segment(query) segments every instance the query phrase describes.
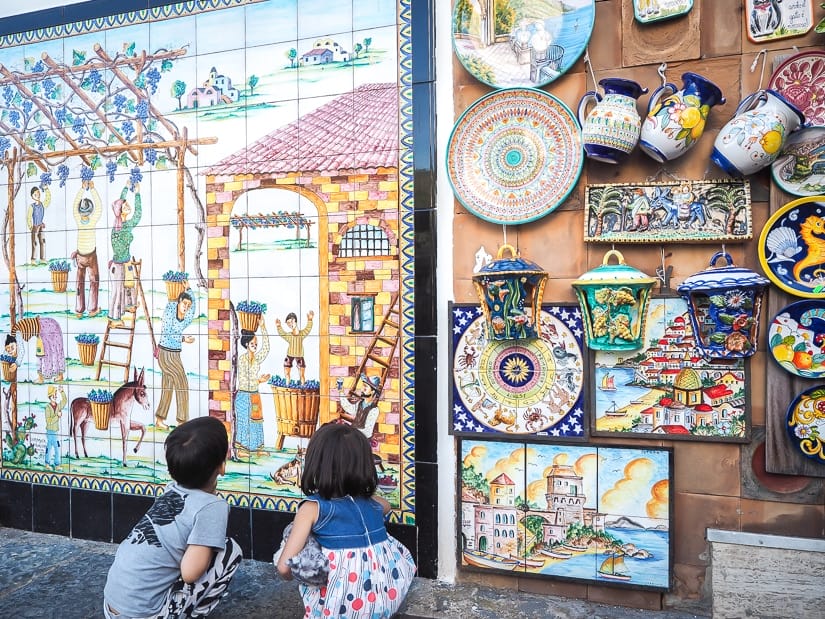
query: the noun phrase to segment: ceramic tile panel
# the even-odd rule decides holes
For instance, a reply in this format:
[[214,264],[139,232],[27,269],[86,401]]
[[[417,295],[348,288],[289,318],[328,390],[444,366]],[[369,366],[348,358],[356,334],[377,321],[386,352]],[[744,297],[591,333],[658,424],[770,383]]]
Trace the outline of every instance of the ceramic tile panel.
[[[379,461],[380,490],[393,504],[392,522],[415,525],[415,336],[414,225],[435,226],[435,221],[414,222],[411,95],[410,82],[409,12],[405,1],[370,0],[369,7],[341,1],[323,5],[252,0],[217,0],[207,3],[177,3],[100,19],[77,8],[79,22],[10,35],[0,50],[0,64],[21,75],[19,82],[0,76],[0,155],[13,171],[0,190],[13,209],[5,248],[11,259],[0,264],[0,332],[17,334],[17,349],[4,350],[4,393],[14,412],[0,420],[4,433],[23,423],[1,455],[0,477],[143,498],[155,496],[169,479],[163,448],[169,428],[196,416],[213,415],[226,423],[231,455],[219,489],[234,507],[287,513],[297,506],[303,453],[316,426],[376,402],[380,414],[368,433]],[[54,466],[45,413],[51,391],[67,394],[57,430],[61,460]],[[51,202],[44,211],[42,237],[35,231],[34,259],[28,213],[34,188]],[[121,534],[125,507],[113,498],[104,537]],[[248,545],[262,553],[266,541],[251,524]],[[248,367],[255,380],[240,381],[241,367]],[[83,513],[76,512],[80,529],[90,532]],[[15,147],[22,157],[16,166],[9,160]],[[294,312],[296,336],[286,332]],[[300,336],[303,349],[289,347]]]

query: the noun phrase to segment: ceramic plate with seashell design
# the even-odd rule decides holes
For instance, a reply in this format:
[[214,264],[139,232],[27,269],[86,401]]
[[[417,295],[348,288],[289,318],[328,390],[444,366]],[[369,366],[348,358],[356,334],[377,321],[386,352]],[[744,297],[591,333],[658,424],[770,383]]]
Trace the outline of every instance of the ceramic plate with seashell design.
[[784,291],[800,297],[813,298],[825,298],[825,194],[800,198],[790,202],[779,209],[768,219],[761,233],[758,248],[760,263],[765,273],[771,281]]

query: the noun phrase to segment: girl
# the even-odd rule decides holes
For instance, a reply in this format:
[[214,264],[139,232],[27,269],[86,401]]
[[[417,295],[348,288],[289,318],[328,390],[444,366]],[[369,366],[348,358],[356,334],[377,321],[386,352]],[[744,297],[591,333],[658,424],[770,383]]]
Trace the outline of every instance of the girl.
[[384,519],[391,506],[384,499],[373,496],[377,486],[377,477],[369,441],[357,428],[344,424],[328,423],[318,428],[308,445],[300,488],[308,497],[300,503],[292,529],[277,564],[278,572],[286,579],[293,577],[287,561],[302,550],[310,533],[314,534],[329,561],[329,577],[326,587],[298,586],[305,605],[305,619],[344,615],[348,618],[388,618],[397,612],[408,590],[416,569],[409,551],[386,531]]

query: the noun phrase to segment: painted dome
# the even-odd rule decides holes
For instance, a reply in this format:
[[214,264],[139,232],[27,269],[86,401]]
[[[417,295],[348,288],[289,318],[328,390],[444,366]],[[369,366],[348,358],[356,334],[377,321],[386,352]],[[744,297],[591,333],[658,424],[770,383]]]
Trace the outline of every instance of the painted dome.
[[685,390],[694,390],[701,389],[702,385],[699,374],[694,370],[690,368],[685,368],[679,373],[674,382],[674,387]]

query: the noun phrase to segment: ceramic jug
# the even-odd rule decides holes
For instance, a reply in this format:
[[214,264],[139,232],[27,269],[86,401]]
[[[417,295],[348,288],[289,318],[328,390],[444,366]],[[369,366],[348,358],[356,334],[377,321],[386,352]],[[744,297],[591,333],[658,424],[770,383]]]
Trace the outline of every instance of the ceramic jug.
[[[646,93],[648,89],[631,80],[618,78],[603,78],[598,84],[606,91],[604,96],[594,91],[587,91],[579,102],[578,116],[583,132],[583,142],[585,153],[589,158],[603,162],[616,164],[625,159],[635,147],[640,136],[641,119],[636,107],[636,101],[640,95]],[[588,113],[588,106],[592,101],[596,104]]]
[[647,154],[658,162],[672,160],[682,155],[695,145],[703,133],[711,107],[726,101],[720,89],[713,83],[700,75],[690,72],[682,74],[683,87],[679,90],[675,84],[667,83],[655,90],[650,97],[647,114],[641,129],[640,148]]
[[803,113],[776,91],[767,89],[757,91],[741,101],[733,118],[722,129],[716,138],[711,158],[718,166],[731,176],[740,177],[750,175],[771,164],[778,156],[790,133],[799,128],[805,121]]

